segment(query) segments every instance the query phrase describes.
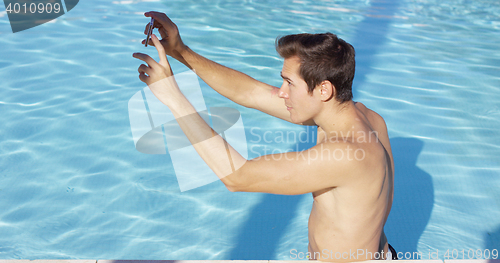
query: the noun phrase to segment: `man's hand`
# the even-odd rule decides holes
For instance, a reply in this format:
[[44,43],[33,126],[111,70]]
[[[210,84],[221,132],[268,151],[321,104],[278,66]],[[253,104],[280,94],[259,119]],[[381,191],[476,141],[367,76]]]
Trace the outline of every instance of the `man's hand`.
[[[186,48],[186,47],[182,41],[177,27],[168,17],[166,14],[153,11],[145,12],[145,16],[154,18],[154,23],[153,27],[157,28],[162,38],[160,42],[164,49],[166,54],[171,56],[178,60],[182,59],[181,58],[180,54],[182,50]],[[150,39],[148,45],[155,46],[155,42]],[[148,23],[143,34],[147,35],[147,32],[149,23]],[[145,44],[146,40],[142,40],[142,44]]]
[[159,63],[149,56],[142,53],[134,53],[133,57],[141,60],[147,63],[147,65],[141,64],[138,69],[139,75],[139,79],[148,85],[150,89],[159,100],[166,105],[168,105],[169,94],[174,90],[178,91],[178,87],[175,82],[171,68],[166,56],[164,48],[154,33],[151,37],[152,42],[158,51],[159,58]]

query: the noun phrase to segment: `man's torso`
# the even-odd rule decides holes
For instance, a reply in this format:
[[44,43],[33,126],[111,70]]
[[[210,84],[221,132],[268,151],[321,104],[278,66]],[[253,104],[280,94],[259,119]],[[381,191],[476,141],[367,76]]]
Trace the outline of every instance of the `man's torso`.
[[[318,127],[318,144],[325,143],[343,143],[345,136],[351,136],[351,142],[347,144],[352,147],[350,162],[352,166],[345,182],[337,187],[313,192],[314,202],[309,221],[309,250],[312,254],[313,258],[326,261],[353,261],[371,259],[378,256],[373,254],[370,259],[370,253],[380,252],[379,247],[384,225],[392,205],[393,191],[393,169],[392,156],[385,124],[381,117],[360,103],[355,104],[359,119],[353,126],[352,134],[343,134],[344,138],[333,138],[338,140],[332,140],[332,135],[326,134]],[[336,172],[332,170],[332,174]]]

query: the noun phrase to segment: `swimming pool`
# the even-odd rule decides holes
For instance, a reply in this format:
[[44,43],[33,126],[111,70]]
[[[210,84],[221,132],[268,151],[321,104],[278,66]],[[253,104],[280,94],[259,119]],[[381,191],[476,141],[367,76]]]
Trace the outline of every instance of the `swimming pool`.
[[[274,85],[280,85],[281,61],[274,50],[275,37],[291,33],[332,31],[353,44],[357,51],[357,70],[354,84],[355,98],[382,115],[387,122],[396,165],[395,200],[386,228],[389,241],[399,252],[422,252],[422,258],[428,258],[428,253],[439,251],[439,258],[443,259],[445,250],[500,249],[500,136],[500,55],[497,51],[500,40],[500,3],[495,0],[471,1],[408,0],[400,1],[178,1],[120,1],[86,0],[54,22],[12,34],[4,8],[0,12],[0,124],[0,259],[92,258],[109,259],[290,259],[292,249],[307,251],[307,222],[312,200],[311,196],[283,196],[249,193],[229,193],[219,181],[181,194],[168,155],[145,155],[134,149],[126,103],[143,85],[137,78],[138,61],[132,58],[132,52],[145,51],[156,56],[156,50],[140,45],[146,20],[141,13],[151,10],[164,11],[177,23],[184,41],[194,50],[211,59]],[[240,111],[246,127],[250,158],[266,152],[309,147],[312,141],[261,142],[250,132],[250,127],[261,127],[260,132],[301,131],[306,129],[236,105],[201,84],[207,106],[234,107]],[[171,60],[175,72],[186,71],[183,66]]]

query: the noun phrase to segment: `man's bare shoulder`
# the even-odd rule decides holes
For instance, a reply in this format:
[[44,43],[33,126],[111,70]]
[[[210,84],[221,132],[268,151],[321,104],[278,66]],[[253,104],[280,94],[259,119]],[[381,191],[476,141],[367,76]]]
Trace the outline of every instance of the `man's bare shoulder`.
[[355,107],[366,117],[368,121],[373,127],[377,132],[382,132],[379,130],[385,130],[386,132],[386,125],[385,121],[381,115],[365,106],[363,103],[359,102],[355,102]]

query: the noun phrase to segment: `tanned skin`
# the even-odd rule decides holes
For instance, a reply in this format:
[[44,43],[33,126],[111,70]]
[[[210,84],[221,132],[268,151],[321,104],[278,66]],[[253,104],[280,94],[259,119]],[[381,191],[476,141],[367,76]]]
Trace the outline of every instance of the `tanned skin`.
[[[214,132],[199,116],[186,121],[179,117],[196,115],[196,111],[179,90],[166,56],[171,56],[195,71],[209,86],[224,96],[239,104],[297,124],[317,125],[318,129],[317,145],[303,152],[293,152],[246,160],[218,135],[193,146],[199,154],[230,191],[257,192],[290,195],[312,193],[314,201],[308,224],[309,232],[309,253],[312,259],[339,262],[371,260],[375,252],[389,251],[383,228],[392,207],[394,178],[394,165],[386,125],[382,117],[359,102],[348,101],[341,103],[331,97],[335,97],[335,87],[326,80],[317,85],[312,93],[308,92],[307,85],[299,73],[300,61],[298,57],[285,58],[281,74],[284,84],[279,88],[260,82],[244,74],[211,61],[194,52],[182,42],[176,25],[164,13],[148,12],[146,16],[155,18],[155,25],[162,37],[161,41],[153,34],[149,44],[157,48],[160,58],[158,63],[146,54],[134,53],[135,57],[147,63],[139,67],[139,78],[148,85],[157,98],[170,108],[188,138],[199,143],[197,136]],[[231,167],[219,157],[225,155],[228,150],[233,157]]]

